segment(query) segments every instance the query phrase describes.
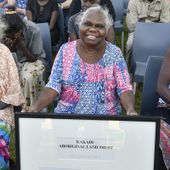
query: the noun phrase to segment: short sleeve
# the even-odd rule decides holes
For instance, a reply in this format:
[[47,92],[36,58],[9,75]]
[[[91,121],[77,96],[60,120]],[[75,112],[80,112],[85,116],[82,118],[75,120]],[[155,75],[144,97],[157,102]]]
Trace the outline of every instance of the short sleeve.
[[57,55],[54,62],[51,73],[51,75],[50,75],[48,83],[47,82],[46,87],[50,88],[56,91],[60,94],[61,90],[62,83],[63,67],[63,46],[62,46],[57,54]]
[[37,55],[38,57],[38,59],[43,60],[45,60],[46,59],[45,52],[43,48],[42,38],[41,35],[40,30],[36,25],[35,29],[32,30],[32,42],[30,50],[33,55]]
[[0,94],[1,92],[0,99],[1,101],[6,103],[9,104],[17,106],[23,104],[25,101],[22,92],[19,79],[18,70],[16,66],[15,62],[12,55],[7,47],[3,46],[5,45],[0,44],[1,59],[0,62]]
[[32,0],[28,0],[26,6],[26,10],[32,11],[33,3],[33,1]]
[[130,82],[130,78],[127,68],[127,66],[121,51],[120,49],[115,49],[118,50],[116,54],[116,58],[114,70],[114,74],[116,82],[116,87],[119,98],[122,94],[123,93],[127,91],[132,91],[132,86]]
[[76,16],[75,15],[71,17],[70,16],[68,23],[68,32],[71,36],[71,34],[76,34],[76,30],[75,26],[76,28],[75,23]]
[[56,0],[52,0],[52,11],[58,11],[56,12],[60,11],[58,9],[58,4]]

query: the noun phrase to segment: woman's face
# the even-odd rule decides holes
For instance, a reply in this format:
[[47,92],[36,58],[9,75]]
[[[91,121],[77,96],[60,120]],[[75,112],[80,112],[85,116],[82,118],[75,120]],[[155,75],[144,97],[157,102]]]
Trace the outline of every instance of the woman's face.
[[19,31],[15,33],[14,32],[6,34],[6,35],[3,40],[4,44],[11,50],[13,51],[13,49],[14,49],[16,44],[19,39],[23,38],[23,35],[21,31]]
[[92,11],[94,12],[89,12],[89,13],[85,19],[84,20],[80,27],[80,39],[84,42],[89,45],[96,46],[104,42],[105,41],[106,33],[107,35],[106,29],[104,17],[98,12],[96,12]]

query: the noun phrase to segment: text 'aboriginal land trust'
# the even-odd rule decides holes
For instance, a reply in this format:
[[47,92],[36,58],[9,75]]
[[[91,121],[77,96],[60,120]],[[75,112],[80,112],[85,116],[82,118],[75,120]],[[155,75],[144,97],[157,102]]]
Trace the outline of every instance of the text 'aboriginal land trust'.
[[93,140],[87,140],[89,141],[83,140],[75,140],[75,143],[73,144],[60,144],[59,147],[62,148],[67,148],[68,150],[68,148],[72,149],[70,148],[79,149],[97,149],[112,150],[113,148],[113,146],[98,145],[96,144],[95,143]]

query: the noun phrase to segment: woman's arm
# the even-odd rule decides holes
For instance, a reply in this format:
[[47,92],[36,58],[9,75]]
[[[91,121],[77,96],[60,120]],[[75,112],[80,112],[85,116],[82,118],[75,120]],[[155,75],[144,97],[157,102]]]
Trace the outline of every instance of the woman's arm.
[[106,38],[107,41],[113,43],[111,44],[115,44],[115,35],[114,28],[115,27],[111,26],[108,31]]
[[31,11],[27,9],[26,11],[26,15],[28,20],[32,21],[32,11]]
[[170,83],[170,48],[165,58],[164,59],[163,63],[161,67],[157,82],[157,92],[161,97],[164,100],[169,104],[170,104],[170,89],[168,87]]
[[58,12],[56,10],[52,12],[50,21],[49,25],[50,29],[51,30],[55,29],[57,25],[56,25],[58,14]]
[[56,91],[50,88],[45,87],[39,97],[37,101],[30,107],[26,106],[23,110],[23,112],[38,112],[42,110],[42,109],[50,104],[58,94]]
[[7,4],[7,0],[5,0],[0,3],[0,8],[2,8]]
[[36,61],[38,58],[38,56],[34,55],[30,52],[26,46],[26,45],[23,39],[22,38],[18,38],[18,41],[17,39],[15,46],[16,44],[16,48],[20,48],[18,49],[22,50],[23,54],[26,56],[27,60],[27,61],[32,62]]
[[131,91],[127,91],[123,93],[122,94],[120,97],[120,101],[122,105],[125,110],[127,115],[138,115],[134,108],[135,101],[133,92]]
[[61,4],[62,9],[69,9],[72,2],[72,0],[67,0],[62,3]]
[[16,7],[18,8],[16,8],[17,13],[21,14],[25,16],[26,16],[26,10],[21,8]]

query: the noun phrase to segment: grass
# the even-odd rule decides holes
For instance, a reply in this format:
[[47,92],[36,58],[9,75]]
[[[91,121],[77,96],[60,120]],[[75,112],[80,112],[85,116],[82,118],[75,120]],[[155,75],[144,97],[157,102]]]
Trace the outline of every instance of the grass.
[[[135,97],[135,108],[138,113],[140,113],[141,98],[142,90],[143,87],[142,84],[141,84],[137,85],[137,87]],[[15,162],[16,157],[15,152],[15,135],[14,130],[11,134],[11,138],[10,149],[11,159]],[[116,33],[116,45],[121,48],[121,33]],[[126,47],[127,35],[127,29],[125,25],[124,34],[124,47]],[[125,53],[125,49],[124,48],[124,53]],[[126,57],[124,54],[125,59]]]

